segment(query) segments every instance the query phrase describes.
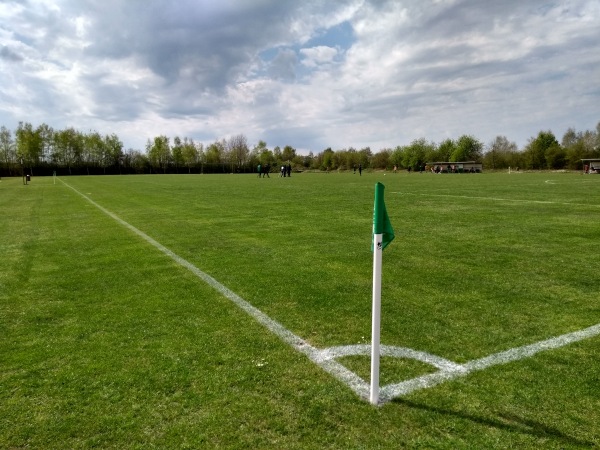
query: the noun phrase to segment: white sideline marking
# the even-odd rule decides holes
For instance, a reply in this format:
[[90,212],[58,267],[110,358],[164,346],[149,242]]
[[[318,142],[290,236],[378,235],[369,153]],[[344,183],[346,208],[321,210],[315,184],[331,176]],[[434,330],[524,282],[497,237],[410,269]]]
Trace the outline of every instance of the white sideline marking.
[[[286,343],[305,355],[313,362],[347,386],[365,401],[369,400],[370,384],[335,360],[340,357],[356,355],[370,355],[371,346],[367,344],[358,345],[338,346],[319,350],[308,343],[256,308],[212,277],[130,224],[123,220],[59,178],[61,182],[101,211],[140,237],[154,247],[194,274],[223,295]],[[439,371],[394,384],[389,384],[380,388],[379,404],[382,405],[397,397],[410,394],[415,391],[432,387],[447,381],[496,365],[504,364],[530,357],[539,352],[559,348],[575,342],[600,335],[600,323],[591,327],[528,345],[511,349],[462,364],[459,364],[435,355],[407,348],[381,345],[381,356],[415,359],[431,365],[439,369]]]

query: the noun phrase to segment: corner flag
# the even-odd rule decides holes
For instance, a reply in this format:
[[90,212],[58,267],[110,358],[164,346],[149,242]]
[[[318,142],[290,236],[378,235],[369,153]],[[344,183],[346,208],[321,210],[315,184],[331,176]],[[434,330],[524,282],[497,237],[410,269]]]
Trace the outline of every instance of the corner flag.
[[381,285],[382,263],[382,254],[383,250],[394,238],[394,231],[389,220],[384,201],[384,185],[378,182],[375,186],[375,197],[373,219],[373,238],[372,242],[373,260],[373,286],[372,309],[372,330],[371,353],[371,369],[370,402],[377,406],[379,399],[379,374],[380,352],[380,329],[381,307]]
[[[384,202],[384,185],[378,182],[375,186],[375,195],[373,221],[373,235],[382,234],[382,240],[381,242],[382,250],[386,248],[389,243],[393,240],[395,236]],[[372,245],[372,252],[374,249],[374,242]]]

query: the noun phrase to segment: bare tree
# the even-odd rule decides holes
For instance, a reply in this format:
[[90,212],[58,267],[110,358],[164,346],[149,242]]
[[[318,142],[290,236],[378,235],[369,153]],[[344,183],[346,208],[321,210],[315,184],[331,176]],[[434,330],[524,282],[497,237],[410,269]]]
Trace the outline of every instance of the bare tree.
[[246,137],[242,134],[231,137],[227,142],[226,148],[229,159],[232,166],[233,171],[242,167],[246,164],[249,158],[249,150]]

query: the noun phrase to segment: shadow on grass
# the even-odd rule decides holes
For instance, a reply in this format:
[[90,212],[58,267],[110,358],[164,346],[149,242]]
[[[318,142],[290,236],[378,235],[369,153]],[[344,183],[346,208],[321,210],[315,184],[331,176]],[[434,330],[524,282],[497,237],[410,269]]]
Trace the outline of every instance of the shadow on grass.
[[492,427],[502,430],[524,434],[528,434],[540,438],[549,438],[559,440],[566,444],[575,446],[586,447],[595,447],[597,442],[586,441],[575,438],[564,433],[557,429],[532,420],[519,417],[513,414],[502,413],[498,413],[498,419],[490,418],[426,405],[414,402],[404,399],[395,399],[391,402],[418,409],[443,415],[447,415],[471,421],[481,425]]

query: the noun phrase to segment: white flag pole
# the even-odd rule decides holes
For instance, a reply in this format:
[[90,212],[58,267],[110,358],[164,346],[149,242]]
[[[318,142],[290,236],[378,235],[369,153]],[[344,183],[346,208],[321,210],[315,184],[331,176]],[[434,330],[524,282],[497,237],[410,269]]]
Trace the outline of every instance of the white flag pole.
[[379,395],[379,375],[380,353],[380,328],[381,306],[381,285],[382,263],[382,255],[383,251],[382,244],[382,234],[374,234],[373,251],[374,256],[373,261],[373,287],[372,310],[371,371],[370,398],[370,402],[374,405],[378,405]]

